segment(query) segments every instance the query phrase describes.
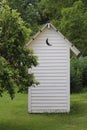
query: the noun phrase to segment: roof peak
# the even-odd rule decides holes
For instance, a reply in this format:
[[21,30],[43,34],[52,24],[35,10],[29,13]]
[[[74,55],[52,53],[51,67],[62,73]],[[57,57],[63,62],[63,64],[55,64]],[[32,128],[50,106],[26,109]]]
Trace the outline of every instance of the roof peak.
[[46,28],[50,29],[52,27],[63,39],[64,37],[64,41],[65,40],[72,51],[74,53],[77,55],[81,52],[67,39],[55,26],[51,23],[49,22],[47,23],[39,30],[40,31],[35,34],[37,35],[34,35],[27,45],[28,48],[29,44],[31,44],[33,40],[35,40],[36,37],[40,35],[41,32],[42,34],[42,31]]

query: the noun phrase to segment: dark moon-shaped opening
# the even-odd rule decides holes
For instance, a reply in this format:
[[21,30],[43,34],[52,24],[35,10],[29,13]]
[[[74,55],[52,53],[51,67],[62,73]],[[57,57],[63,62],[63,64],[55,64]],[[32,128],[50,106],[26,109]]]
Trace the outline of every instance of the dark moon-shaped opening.
[[53,45],[49,43],[48,38],[46,39],[46,43],[48,46],[52,46]]

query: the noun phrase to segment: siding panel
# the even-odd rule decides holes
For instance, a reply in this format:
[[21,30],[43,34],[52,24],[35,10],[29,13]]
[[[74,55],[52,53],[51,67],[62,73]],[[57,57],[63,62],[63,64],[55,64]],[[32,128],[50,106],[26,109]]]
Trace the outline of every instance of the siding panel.
[[[51,28],[49,29],[45,29],[40,35],[40,36],[35,39],[31,45],[30,43],[30,49],[31,47],[34,51],[34,55],[38,56],[38,60],[39,64],[37,67],[32,67],[32,71],[35,75],[35,79],[39,81],[40,83],[37,87],[33,87],[29,88],[29,90],[31,97],[31,101],[30,108],[29,112],[34,113],[53,112],[67,112],[69,102],[68,98],[68,94],[67,91],[69,86],[68,85],[68,66],[68,62],[67,61],[69,60],[68,53],[69,48],[67,46],[65,40],[58,35],[58,33]],[[48,38],[49,43],[53,46],[48,46],[46,43],[46,39]]]

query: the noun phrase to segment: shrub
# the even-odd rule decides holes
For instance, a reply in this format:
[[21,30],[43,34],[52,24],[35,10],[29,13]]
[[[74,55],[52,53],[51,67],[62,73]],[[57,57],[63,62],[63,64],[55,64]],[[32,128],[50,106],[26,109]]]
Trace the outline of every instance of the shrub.
[[87,87],[87,57],[84,57],[83,64],[83,68],[82,72],[83,78],[83,87]]
[[79,58],[71,59],[71,71],[70,76],[71,84],[70,82],[71,88],[71,93],[73,93],[82,92],[85,87],[86,89],[87,85],[87,57],[83,57],[85,58],[81,57]]
[[72,59],[71,62],[71,77],[70,75],[71,81],[71,93],[76,92],[80,92],[82,89],[82,73],[80,69],[79,68],[79,64],[78,59]]

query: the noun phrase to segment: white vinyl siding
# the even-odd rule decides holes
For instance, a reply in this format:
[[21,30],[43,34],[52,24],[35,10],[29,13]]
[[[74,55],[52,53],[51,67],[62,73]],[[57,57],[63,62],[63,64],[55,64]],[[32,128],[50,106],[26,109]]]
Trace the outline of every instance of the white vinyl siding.
[[[69,112],[70,100],[69,101],[70,87],[70,76],[69,63],[70,53],[69,51],[70,49],[66,43],[66,41],[52,28],[49,29],[47,28],[32,42],[33,43],[28,46],[34,50],[34,55],[38,56],[38,60],[39,64],[37,67],[32,67],[32,72],[34,73],[35,77],[36,80],[39,81],[40,84],[38,86],[34,87],[33,86],[29,88],[29,112],[31,113],[35,113],[54,112]],[[48,38],[48,42],[53,46],[48,46],[46,43],[46,39]]]

